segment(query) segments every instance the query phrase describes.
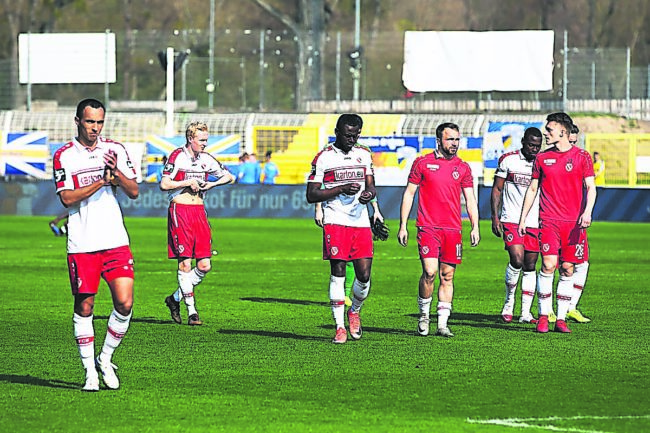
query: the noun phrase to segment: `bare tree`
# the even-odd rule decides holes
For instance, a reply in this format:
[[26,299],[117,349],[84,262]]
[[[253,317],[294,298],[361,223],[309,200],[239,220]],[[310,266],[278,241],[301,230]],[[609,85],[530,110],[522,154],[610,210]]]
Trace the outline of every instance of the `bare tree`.
[[306,100],[321,100],[324,94],[323,65],[322,55],[324,51],[325,35],[325,0],[297,0],[297,11],[290,11],[280,10],[266,0],[251,0],[256,4],[280,21],[294,33],[298,49],[298,56],[296,68],[296,75],[295,99],[297,108],[302,109]]

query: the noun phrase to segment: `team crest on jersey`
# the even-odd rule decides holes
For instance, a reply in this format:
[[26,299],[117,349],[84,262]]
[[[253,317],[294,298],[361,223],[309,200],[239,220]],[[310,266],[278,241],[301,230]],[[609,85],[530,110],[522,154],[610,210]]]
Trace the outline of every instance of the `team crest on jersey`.
[[549,244],[548,243],[544,243],[543,245],[542,243],[542,251],[544,252],[548,252],[550,248]]
[[330,248],[330,253],[331,251],[332,256],[336,256],[338,253],[339,252],[338,247],[337,247],[334,246]]
[[65,182],[66,178],[65,171],[64,169],[56,169],[54,173],[55,180],[57,183],[60,182]]
[[567,172],[571,172],[573,167],[572,159],[569,159],[567,162],[565,167]]
[[452,171],[452,176],[454,180],[458,180],[460,176],[459,172],[458,171],[457,167],[455,167],[453,173]]
[[422,253],[425,255],[429,253],[429,251],[430,251],[428,246],[423,246],[422,249]]
[[514,237],[513,234],[509,233],[506,237],[507,242],[512,242]]
[[183,245],[179,245],[178,248],[179,253],[183,253],[185,249]]

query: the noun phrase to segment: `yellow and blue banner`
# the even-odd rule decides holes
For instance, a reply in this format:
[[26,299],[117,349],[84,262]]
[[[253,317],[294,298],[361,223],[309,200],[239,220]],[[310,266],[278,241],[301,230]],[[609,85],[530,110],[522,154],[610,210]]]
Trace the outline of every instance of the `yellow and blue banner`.
[[[159,182],[158,175],[162,170],[163,166],[163,157],[167,156],[175,149],[186,144],[186,139],[184,135],[179,135],[171,137],[167,137],[152,135],[147,137],[146,142],[146,166],[147,168],[146,181],[151,182]],[[234,134],[230,135],[209,135],[208,142],[204,152],[209,153],[224,164],[236,162],[242,150],[242,142],[240,134]]]
[[46,179],[50,177],[46,172],[46,163],[49,155],[48,148],[48,137],[46,132],[10,133],[0,133],[0,176],[31,176],[40,179]]

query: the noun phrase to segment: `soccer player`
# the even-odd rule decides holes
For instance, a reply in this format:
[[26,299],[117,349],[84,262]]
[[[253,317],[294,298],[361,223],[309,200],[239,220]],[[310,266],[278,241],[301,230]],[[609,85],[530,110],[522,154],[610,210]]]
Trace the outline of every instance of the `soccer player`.
[[[120,383],[111,358],[127,332],[132,314],[134,277],[134,263],[120,207],[115,194],[119,188],[131,199],[136,199],[139,193],[135,170],[123,145],[100,136],[104,125],[106,109],[100,101],[93,99],[84,99],[77,105],[75,121],[77,128],[77,136],[57,151],[53,157],[54,178],[57,194],[69,213],[68,222],[67,259],[71,286],[74,299],[73,330],[86,375],[83,391],[99,391],[99,376],[97,370],[102,374],[104,384],[111,389],[119,389]],[[99,356],[95,359],[93,317],[94,301],[101,278],[105,280],[111,292],[114,308],[108,319],[106,338]]]
[[312,169],[308,179],[306,198],[309,203],[323,202],[323,259],[330,261],[331,276],[330,274],[329,294],[332,312],[336,326],[336,331],[333,343],[341,344],[347,342],[347,333],[344,322],[345,308],[345,288],[346,263],[352,260],[355,271],[352,303],[347,313],[351,337],[357,341],[362,335],[360,316],[361,309],[370,289],[370,281],[373,252],[373,243],[367,205],[376,195],[371,151],[367,147],[357,144],[363,125],[362,118],[355,114],[343,114],[338,118],[335,130],[335,142],[324,147],[316,156],[312,162]]
[[418,303],[420,314],[417,331],[420,336],[429,335],[429,318],[435,279],[439,272],[439,281],[437,310],[438,318],[436,335],[448,338],[454,336],[447,325],[451,313],[454,287],[453,282],[456,267],[462,260],[461,206],[460,195],[464,196],[471,225],[470,239],[472,246],[477,246],[480,240],[478,207],[473,188],[473,179],[469,165],[457,156],[460,140],[459,127],[453,123],[442,123],[436,127],[437,148],[433,153],[418,157],[413,163],[402,199],[400,213],[399,243],[406,248],[408,241],[407,223],[416,192],[419,192],[417,219],[417,238],[422,269],[419,285]]
[[537,332],[545,333],[549,330],[548,315],[552,310],[553,281],[555,269],[559,266],[560,277],[557,287],[557,320],[554,328],[556,332],[567,333],[571,332],[566,323],[566,318],[572,297],[574,265],[584,261],[586,242],[586,228],[590,226],[592,221],[592,213],[597,194],[594,179],[593,165],[589,153],[569,143],[569,136],[573,123],[571,117],[565,113],[559,112],[547,116],[544,136],[547,143],[551,147],[538,154],[533,166],[532,179],[525,196],[518,229],[520,235],[524,236],[526,232],[526,220],[539,190],[540,246],[542,257],[542,266],[538,276],[538,298],[540,314],[536,328]]
[[531,180],[533,163],[541,148],[542,134],[538,128],[531,127],[526,129],[521,141],[521,149],[502,155],[499,160],[491,192],[492,230],[495,236],[503,238],[509,259],[505,274],[505,300],[501,315],[504,322],[508,323],[512,321],[515,301],[515,294],[522,268],[523,272],[521,287],[521,315],[519,321],[523,323],[537,323],[530,310],[536,289],[536,265],[539,253],[538,228],[539,201],[537,196],[526,221],[526,236],[520,237],[518,231],[519,219],[526,190]]
[[[585,253],[582,262],[575,265],[573,277],[573,287],[569,310],[566,317],[580,323],[587,323],[592,320],[582,314],[577,307],[585,286],[587,278],[589,266],[589,254],[588,239],[585,237]],[[573,124],[569,136],[569,141],[571,145],[576,146],[579,133],[579,129],[577,125]],[[598,186],[598,180],[597,165],[594,160],[594,184]],[[597,153],[596,151],[594,154],[594,158]]]
[[[67,228],[68,213],[67,209],[58,215],[52,220],[48,224],[51,230],[55,236],[63,236],[67,234]],[[59,228],[59,223],[64,220],[65,222]]]
[[[353,262],[349,261],[346,265],[345,286],[345,305],[349,307],[352,305],[352,297],[353,285],[355,277],[355,272]],[[373,209],[373,214],[372,218],[374,224],[377,220],[384,222],[384,218],[380,211],[378,204],[377,197],[375,197],[371,202]],[[323,226],[323,217],[322,202],[315,203],[315,213],[314,220],[317,225],[322,228]]]
[[[183,299],[188,311],[188,326],[203,325],[195,306],[195,288],[211,269],[212,241],[211,229],[204,205],[204,199],[206,192],[215,187],[233,182],[235,178],[221,163],[204,150],[207,144],[209,135],[207,124],[200,122],[191,122],[186,129],[186,144],[171,153],[165,166],[160,184],[160,189],[168,192],[169,205],[168,212],[168,258],[177,260],[178,264],[177,276],[178,288],[174,293],[165,298],[165,303],[169,309],[173,322],[182,323],[180,312],[180,299]],[[192,259],[196,259],[196,266],[192,267]]]

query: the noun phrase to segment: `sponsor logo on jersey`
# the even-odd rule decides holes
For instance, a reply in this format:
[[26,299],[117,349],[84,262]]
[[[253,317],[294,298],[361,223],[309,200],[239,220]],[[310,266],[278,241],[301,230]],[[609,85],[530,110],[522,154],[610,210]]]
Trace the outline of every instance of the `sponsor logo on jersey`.
[[441,167],[437,164],[428,164],[427,163],[426,168],[432,171],[435,171],[439,169]]
[[194,179],[198,181],[202,181],[206,178],[205,177],[204,173],[200,172],[186,172],[185,175],[185,179],[191,180]]
[[529,175],[525,175],[517,173],[513,173],[512,175],[512,179],[513,183],[521,185],[526,186],[530,185],[531,181],[531,176]]
[[335,182],[361,180],[365,180],[365,168],[340,168],[331,171],[325,174],[325,181]]
[[76,175],[76,183],[78,187],[83,187],[88,186],[103,178],[103,172],[92,171],[88,172],[80,173]]
[[546,159],[545,158],[544,163],[546,166],[550,166],[556,163],[557,162],[556,159]]

